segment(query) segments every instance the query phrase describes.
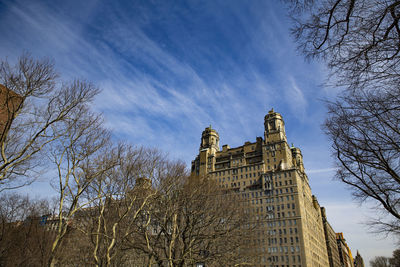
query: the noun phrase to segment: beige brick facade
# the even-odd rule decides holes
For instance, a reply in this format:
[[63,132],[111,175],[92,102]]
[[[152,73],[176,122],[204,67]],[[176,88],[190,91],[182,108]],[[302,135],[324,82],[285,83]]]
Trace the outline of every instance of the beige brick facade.
[[221,190],[235,191],[240,196],[241,202],[247,204],[248,213],[255,217],[255,221],[261,226],[256,249],[262,252],[258,266],[278,267],[325,267],[329,266],[327,249],[320,206],[315,196],[312,195],[309,181],[304,169],[302,155],[300,149],[288,146],[284,122],[280,114],[271,110],[265,117],[264,124],[265,128],[264,137],[257,137],[255,142],[246,142],[242,146],[231,148],[225,145],[219,150],[219,135],[211,126],[205,129],[202,134],[199,154],[192,163],[192,175],[207,176],[216,181]]

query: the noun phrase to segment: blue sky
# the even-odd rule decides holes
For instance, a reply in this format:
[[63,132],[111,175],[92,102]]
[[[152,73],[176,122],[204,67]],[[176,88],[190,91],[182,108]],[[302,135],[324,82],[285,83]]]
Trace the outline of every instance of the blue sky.
[[[210,124],[219,132],[221,143],[234,147],[263,135],[263,117],[272,107],[283,115],[289,142],[301,148],[313,191],[317,196],[321,205],[326,207],[328,218],[337,232],[343,232],[354,253],[358,249],[366,261],[377,255],[389,256],[394,248],[393,241],[369,234],[362,224],[369,210],[352,201],[349,191],[340,183],[332,180],[334,163],[330,157],[330,146],[320,127],[326,113],[322,99],[331,99],[338,91],[333,88],[326,89],[320,86],[326,77],[326,71],[323,65],[317,62],[306,62],[298,52],[289,31],[290,23],[279,1],[96,1],[0,1],[0,57],[13,61],[24,51],[30,51],[34,57],[48,56],[54,59],[58,70],[64,79],[83,78],[93,82],[103,90],[92,107],[104,114],[107,126],[113,130],[115,139],[127,140],[133,144],[160,148],[174,158],[183,160],[188,164],[197,155],[202,130]],[[39,195],[47,182],[43,180],[33,185],[29,190]]]

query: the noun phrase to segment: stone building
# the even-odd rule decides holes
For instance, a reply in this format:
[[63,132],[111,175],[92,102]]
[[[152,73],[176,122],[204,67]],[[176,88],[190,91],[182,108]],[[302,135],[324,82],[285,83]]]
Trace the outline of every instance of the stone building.
[[221,189],[235,192],[240,196],[241,202],[247,203],[255,220],[262,228],[260,242],[257,249],[261,249],[264,256],[260,257],[258,266],[323,267],[329,266],[329,262],[321,208],[316,198],[312,194],[308,178],[303,165],[303,158],[300,149],[288,145],[284,122],[280,114],[272,110],[265,116],[264,123],[265,128],[264,137],[257,137],[255,142],[245,142],[242,146],[231,148],[225,144],[220,151],[219,143],[220,139],[218,132],[210,127],[206,128],[202,134],[199,154],[192,162],[191,171],[194,176],[207,176],[215,181]]
[[340,260],[341,262],[341,266],[346,267],[354,267],[354,263],[351,251],[349,247],[346,242],[345,237],[344,239],[343,233],[336,233],[336,237],[338,246]]
[[326,242],[327,250],[329,261],[329,267],[340,267],[342,266],[340,260],[338,247],[336,238],[336,234],[332,227],[329,223],[326,216],[326,212],[324,207],[322,207],[321,210],[323,224]]
[[359,253],[359,251],[357,251],[357,254],[354,260],[354,267],[365,267],[363,259]]
[[7,132],[11,126],[11,124],[15,118],[18,112],[21,108],[21,103],[22,105],[23,98],[11,90],[4,86],[5,85],[0,84],[0,141],[4,141],[3,140],[7,134]]

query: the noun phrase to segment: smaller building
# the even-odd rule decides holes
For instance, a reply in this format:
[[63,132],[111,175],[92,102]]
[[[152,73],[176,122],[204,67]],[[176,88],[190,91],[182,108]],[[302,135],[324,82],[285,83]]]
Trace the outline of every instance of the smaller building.
[[339,256],[341,264],[342,267],[354,267],[354,261],[352,256],[351,251],[347,244],[345,239],[344,238],[343,233],[336,233],[336,238],[339,252]]
[[338,245],[336,239],[336,234],[332,227],[327,220],[326,211],[324,207],[321,207],[321,212],[324,231],[326,244],[327,248],[329,263],[329,267],[341,267],[341,261],[340,261]]
[[358,249],[357,251],[357,254],[354,260],[354,267],[365,267],[363,259],[359,253]]
[[21,96],[4,86],[4,85],[0,84],[0,139],[2,142],[10,128],[12,123],[21,107],[23,99]]

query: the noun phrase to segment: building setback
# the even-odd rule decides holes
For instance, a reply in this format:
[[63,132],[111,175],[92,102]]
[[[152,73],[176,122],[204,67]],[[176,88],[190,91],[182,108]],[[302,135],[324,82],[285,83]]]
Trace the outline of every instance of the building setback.
[[336,237],[338,246],[340,260],[343,267],[354,267],[354,262],[350,248],[349,248],[343,235],[343,233],[336,233]]
[[332,267],[342,267],[339,254],[338,246],[336,238],[336,234],[335,232],[329,223],[326,216],[326,212],[324,207],[322,207],[321,210],[322,217],[325,236],[326,242],[327,250],[329,261],[329,266]]
[[[222,146],[222,152],[219,147],[219,134],[209,126],[203,132],[198,156],[192,162],[191,171],[194,176],[207,176],[215,181],[222,190],[234,191],[238,194],[242,202],[248,203],[256,222],[260,225],[262,230],[257,249],[263,251],[263,256],[259,257],[258,266],[278,267],[325,267],[330,266],[327,248],[327,239],[324,233],[323,217],[320,206],[316,198],[312,194],[308,178],[303,167],[303,159],[300,149],[288,145],[284,122],[280,114],[272,110],[265,116],[264,123],[265,128],[264,137],[257,137],[255,142],[245,142],[242,146],[231,148],[227,145]],[[330,232],[329,243],[332,238]]]

